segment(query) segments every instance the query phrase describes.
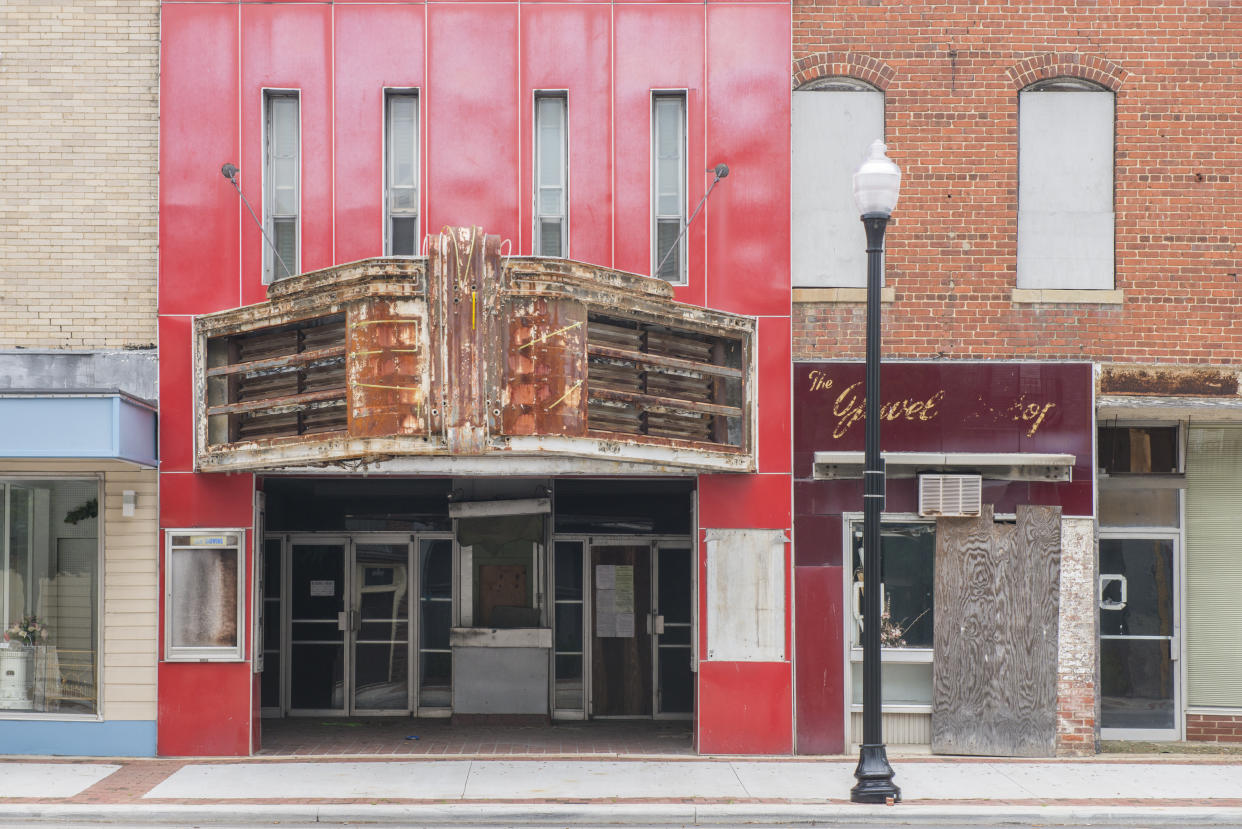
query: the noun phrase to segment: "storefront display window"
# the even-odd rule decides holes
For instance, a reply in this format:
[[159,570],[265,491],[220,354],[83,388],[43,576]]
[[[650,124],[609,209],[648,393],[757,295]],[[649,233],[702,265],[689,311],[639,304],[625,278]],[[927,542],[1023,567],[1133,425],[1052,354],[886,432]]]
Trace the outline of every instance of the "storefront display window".
[[[881,584],[882,598],[881,629],[883,705],[888,706],[927,706],[931,705],[934,605],[935,524],[927,522],[893,522],[883,523],[881,534]],[[863,569],[862,523],[856,520],[850,524],[853,579],[851,593],[852,599],[851,648],[852,700],[858,706],[862,701],[862,611]]]
[[4,623],[3,640],[0,644],[0,715],[29,713],[94,714],[98,712],[99,570],[99,483],[97,478],[46,480],[13,478],[0,480],[0,615]]
[[542,625],[541,591],[539,590],[545,519],[542,514],[460,518],[457,531],[461,552],[463,585],[470,589],[462,609],[461,623],[466,626],[494,628],[534,628]]
[[239,660],[243,658],[241,633],[243,604],[241,567],[243,552],[241,531],[186,530],[169,532],[166,565],[166,660]]

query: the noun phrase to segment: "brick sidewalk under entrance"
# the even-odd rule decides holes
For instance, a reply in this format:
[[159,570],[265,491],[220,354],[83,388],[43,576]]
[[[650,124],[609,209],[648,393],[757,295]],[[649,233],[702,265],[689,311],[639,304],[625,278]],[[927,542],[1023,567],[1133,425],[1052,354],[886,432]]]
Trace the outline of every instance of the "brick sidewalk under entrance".
[[690,720],[603,720],[526,725],[473,723],[454,723],[447,719],[377,718],[338,719],[321,717],[302,718],[266,719],[262,721],[262,746],[257,756],[439,755],[444,756],[579,755],[616,755],[641,756],[694,755]]

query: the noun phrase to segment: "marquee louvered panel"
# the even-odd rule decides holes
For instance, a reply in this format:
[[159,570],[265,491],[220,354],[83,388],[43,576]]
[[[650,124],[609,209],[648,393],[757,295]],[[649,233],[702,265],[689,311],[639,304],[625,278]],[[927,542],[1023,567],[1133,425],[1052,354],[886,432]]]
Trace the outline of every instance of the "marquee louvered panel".
[[[742,381],[739,344],[722,338],[671,327],[594,315],[588,322],[588,426],[591,431],[646,435],[651,437],[700,443],[728,443],[730,434],[740,436]],[[738,422],[737,428],[729,429],[730,421]]]
[[346,428],[344,354],[344,314],[333,315],[214,339],[207,345],[217,364],[209,368],[209,417],[227,419],[227,440],[291,437],[303,434],[342,431]]

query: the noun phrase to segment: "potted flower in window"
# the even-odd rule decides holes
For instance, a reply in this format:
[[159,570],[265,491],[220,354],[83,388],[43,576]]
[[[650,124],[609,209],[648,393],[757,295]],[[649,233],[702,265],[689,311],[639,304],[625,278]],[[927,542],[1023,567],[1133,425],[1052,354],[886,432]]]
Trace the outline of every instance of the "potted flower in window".
[[29,709],[33,707],[30,684],[31,668],[34,647],[46,642],[48,633],[46,624],[32,614],[21,617],[19,621],[11,623],[3,632],[4,646],[0,651],[0,710]]

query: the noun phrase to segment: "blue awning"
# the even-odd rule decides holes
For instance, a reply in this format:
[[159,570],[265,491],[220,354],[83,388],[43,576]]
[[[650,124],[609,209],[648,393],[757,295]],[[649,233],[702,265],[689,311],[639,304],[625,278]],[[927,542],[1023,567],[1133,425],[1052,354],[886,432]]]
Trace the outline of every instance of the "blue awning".
[[117,390],[6,390],[0,393],[0,458],[61,459],[97,459],[116,460],[154,468],[158,462],[156,409],[152,404]]

